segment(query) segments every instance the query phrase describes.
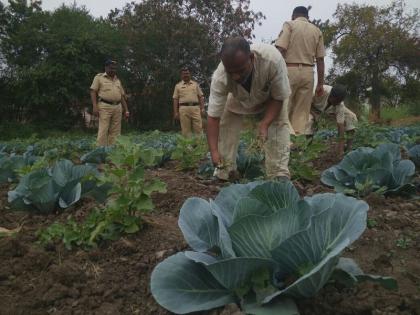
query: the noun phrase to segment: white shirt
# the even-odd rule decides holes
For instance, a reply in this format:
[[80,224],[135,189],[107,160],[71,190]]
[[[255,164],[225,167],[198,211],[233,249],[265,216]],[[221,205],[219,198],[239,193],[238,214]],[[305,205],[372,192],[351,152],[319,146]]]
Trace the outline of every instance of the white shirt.
[[261,112],[264,108],[260,106],[270,99],[282,101],[289,97],[291,93],[287,73],[287,68],[284,60],[280,52],[273,46],[266,44],[251,45],[251,50],[254,54],[254,67],[250,92],[246,91],[241,85],[235,82],[225,70],[222,61],[218,66],[213,75],[211,84],[209,102],[208,115],[212,117],[221,117],[224,111],[226,104],[228,95],[230,92],[237,102],[229,102],[228,109],[233,112],[240,114],[249,114]]
[[318,96],[314,95],[312,102],[312,107],[317,111],[321,112],[325,112],[328,114],[333,114],[336,116],[336,120],[338,124],[344,124],[347,115],[354,115],[354,113],[347,108],[344,104],[344,102],[342,102],[336,106],[330,105],[327,109],[328,103],[328,99],[333,86],[323,85],[324,92],[322,96]]

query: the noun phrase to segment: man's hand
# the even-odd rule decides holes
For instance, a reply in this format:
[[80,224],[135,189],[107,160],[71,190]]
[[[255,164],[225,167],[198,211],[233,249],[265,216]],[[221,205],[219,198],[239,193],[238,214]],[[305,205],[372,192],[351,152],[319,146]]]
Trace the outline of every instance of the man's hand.
[[221,158],[218,151],[212,151],[211,154],[212,161],[214,166],[216,167],[220,165],[221,163]]
[[317,85],[315,92],[316,96],[318,96],[318,97],[323,95],[324,93],[323,85]]
[[92,112],[94,116],[98,116],[99,114],[99,109],[97,105],[94,105],[93,108],[93,112]]
[[129,111],[125,111],[125,112],[124,116],[126,120],[128,120],[130,116],[130,112]]
[[175,112],[173,118],[175,120],[179,120],[179,112]]
[[264,123],[260,123],[259,125],[258,132],[258,136],[264,143],[267,140],[268,136],[268,131],[269,125],[268,125]]
[[203,108],[201,108],[201,116],[205,116],[205,109]]

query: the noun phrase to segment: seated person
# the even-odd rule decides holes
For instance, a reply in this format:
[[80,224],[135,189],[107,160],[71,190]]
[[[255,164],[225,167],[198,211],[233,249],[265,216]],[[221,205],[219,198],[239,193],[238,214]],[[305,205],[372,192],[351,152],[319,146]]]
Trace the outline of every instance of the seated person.
[[324,93],[320,96],[314,95],[312,101],[310,117],[306,125],[305,135],[312,137],[316,131],[317,122],[322,114],[324,113],[335,118],[337,123],[338,133],[338,153],[341,157],[344,153],[345,145],[345,132],[347,138],[346,151],[350,151],[352,147],[353,137],[357,122],[357,115],[354,113],[345,106],[343,102],[347,94],[345,86],[338,84],[334,86],[323,85]]

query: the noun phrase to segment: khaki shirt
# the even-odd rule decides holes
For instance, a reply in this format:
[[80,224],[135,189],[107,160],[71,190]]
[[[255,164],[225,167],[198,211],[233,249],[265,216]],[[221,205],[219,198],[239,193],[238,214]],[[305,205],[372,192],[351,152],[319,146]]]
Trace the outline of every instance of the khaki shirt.
[[327,109],[328,103],[328,99],[332,89],[332,86],[324,85],[324,92],[322,96],[318,96],[314,95],[312,102],[312,110],[319,114],[324,112],[329,115],[336,115],[336,122],[343,125],[347,117],[352,117],[356,115],[353,112],[345,106],[343,102],[336,106],[330,105]]
[[325,50],[322,32],[321,33],[320,29],[303,17],[299,17],[292,21],[285,22],[278,38],[275,43],[275,46],[280,47],[286,50],[286,55],[285,59],[286,63],[300,63],[312,65],[314,64],[316,58],[320,58],[325,57]]
[[266,44],[251,45],[251,50],[254,54],[254,67],[250,93],[239,84],[235,82],[225,70],[223,63],[220,63],[213,75],[211,85],[209,101],[208,115],[212,117],[221,117],[224,111],[229,93],[237,102],[228,102],[228,110],[235,113],[242,114],[252,114],[262,112],[264,103],[270,99],[282,101],[289,97],[290,93],[290,87],[288,78],[286,65],[283,58],[280,53],[274,46]]
[[112,78],[105,73],[100,73],[95,76],[90,89],[96,91],[98,94],[98,96],[106,101],[115,102],[120,102],[123,95],[124,97],[125,92],[121,83],[119,79],[115,76]]
[[180,104],[181,103],[199,103],[199,97],[203,97],[203,93],[200,87],[197,82],[191,80],[187,83],[183,81],[182,81],[177,84],[176,84],[173,95],[173,99],[178,99]]

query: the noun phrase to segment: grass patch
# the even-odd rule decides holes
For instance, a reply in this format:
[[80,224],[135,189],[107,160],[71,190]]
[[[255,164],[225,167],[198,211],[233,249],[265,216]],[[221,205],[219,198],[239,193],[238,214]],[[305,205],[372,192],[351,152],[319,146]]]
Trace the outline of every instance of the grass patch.
[[411,106],[405,105],[400,105],[402,106],[394,107],[386,107],[384,106],[381,111],[381,118],[384,120],[396,120],[401,119],[412,116],[412,110]]

